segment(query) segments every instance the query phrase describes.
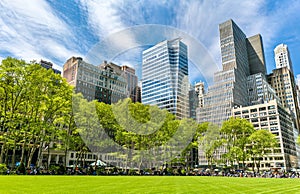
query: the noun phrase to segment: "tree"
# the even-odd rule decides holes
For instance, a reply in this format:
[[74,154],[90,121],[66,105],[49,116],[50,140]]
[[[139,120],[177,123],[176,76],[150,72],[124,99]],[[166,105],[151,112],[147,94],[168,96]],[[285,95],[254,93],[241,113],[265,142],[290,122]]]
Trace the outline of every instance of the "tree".
[[253,163],[252,167],[254,172],[254,163],[257,167],[257,171],[259,172],[260,162],[262,157],[266,155],[268,149],[269,150],[270,150],[276,146],[277,142],[276,136],[270,132],[266,130],[260,129],[262,130],[257,130],[249,137],[250,145],[250,154],[252,158]]
[[215,161],[215,157],[217,150],[222,144],[222,142],[220,138],[220,129],[218,126],[211,124],[207,124],[207,130],[203,132],[203,137],[200,138],[200,148],[204,153],[209,166],[210,166],[210,170],[212,171],[212,166]]
[[255,130],[252,124],[248,121],[246,119],[238,118],[231,117],[231,118],[223,123],[221,128],[221,132],[223,136],[223,140],[224,140],[227,153],[224,156],[230,163],[232,167],[234,163],[235,160],[239,166],[239,161],[242,161],[243,169],[245,169],[245,160],[246,160],[248,156],[246,151],[246,147],[249,143],[249,139],[248,138]]
[[[51,70],[47,70],[34,62],[30,63],[26,63],[25,61],[11,58],[3,59],[0,68],[0,135],[2,139],[0,158],[0,162],[8,156],[8,150],[12,150],[12,167],[14,167],[15,161],[25,162],[26,158],[27,167],[31,165],[34,154],[38,152],[37,162],[41,161],[42,151],[46,141],[53,141],[59,130],[56,125],[57,121],[70,110],[72,92],[72,88],[68,84],[61,76],[56,74]],[[21,157],[18,159],[15,158],[16,149],[21,149]]]
[[298,136],[297,140],[297,144],[300,145],[300,136]]

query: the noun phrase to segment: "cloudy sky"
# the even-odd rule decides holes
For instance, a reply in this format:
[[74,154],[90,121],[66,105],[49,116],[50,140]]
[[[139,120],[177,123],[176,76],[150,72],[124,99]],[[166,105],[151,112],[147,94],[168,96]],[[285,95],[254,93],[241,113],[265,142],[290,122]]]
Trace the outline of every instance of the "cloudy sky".
[[[300,74],[300,29],[299,25],[300,17],[300,1],[296,0],[285,1],[273,0],[216,0],[212,1],[206,0],[109,0],[13,0],[0,0],[0,60],[9,56],[24,59],[28,61],[44,59],[53,62],[56,66],[61,68],[65,61],[72,56],[80,56],[84,58],[95,45],[115,33],[135,26],[149,24],[158,24],[173,27],[186,33],[203,45],[219,67],[221,66],[220,60],[219,37],[218,24],[231,18],[237,23],[247,36],[251,36],[260,33],[263,37],[268,73],[275,67],[273,50],[277,44],[283,43],[287,44],[291,53],[295,74]],[[124,52],[115,58],[116,62],[136,66],[141,62],[140,55],[131,55]],[[141,48],[129,48],[136,53],[140,52]]]

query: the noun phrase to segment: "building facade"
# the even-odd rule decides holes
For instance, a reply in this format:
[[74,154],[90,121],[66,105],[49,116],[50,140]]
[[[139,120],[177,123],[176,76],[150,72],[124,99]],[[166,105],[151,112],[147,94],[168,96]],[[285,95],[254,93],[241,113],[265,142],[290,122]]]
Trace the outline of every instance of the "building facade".
[[[244,107],[236,107],[232,109],[233,113],[235,117],[245,118],[252,123],[255,129],[260,130],[267,130],[276,136],[278,142],[278,146],[276,147],[269,153],[262,158],[260,169],[263,170],[269,170],[273,168],[279,168],[283,170],[290,170],[297,167],[298,163],[296,149],[296,145],[294,139],[294,129],[291,116],[282,106],[277,100],[272,100],[267,103],[265,103]],[[251,159],[246,161],[247,167],[251,167],[252,163]]]
[[122,70],[118,71],[116,67],[115,70],[113,67],[118,65],[113,64],[107,65],[108,64],[103,64],[97,67],[84,61],[79,57],[72,57],[64,64],[63,71],[63,77],[66,78],[68,83],[75,87],[75,93],[82,93],[85,98],[90,101],[95,100],[109,104],[115,103],[122,99],[128,97],[127,87],[127,83],[125,79],[122,75]]
[[261,73],[264,75],[266,75],[267,71],[266,70],[265,58],[264,54],[263,43],[262,38],[260,34],[256,34],[258,35],[255,35],[246,39],[247,48],[248,58],[250,70],[250,75]]
[[266,77],[265,75],[261,73],[256,73],[258,74],[254,74],[247,77],[248,101],[248,105],[261,104],[267,102],[268,102],[271,100],[276,100],[279,102],[280,102],[279,98],[277,96],[275,91],[268,82]]
[[232,20],[229,20],[219,25],[222,62],[223,71],[216,72],[214,76],[214,85],[208,87],[208,92],[204,95],[203,102],[204,106],[197,111],[197,118],[198,122],[211,122],[219,125],[230,117],[232,116],[232,107],[237,106],[244,106],[248,105],[248,101],[247,81],[248,77],[251,73],[260,73],[265,74],[265,64],[262,41],[260,35],[256,35],[247,39],[246,36],[243,32]]
[[128,96],[131,98],[132,102],[141,102],[140,98],[140,94],[138,86],[138,78],[135,73],[135,69],[132,68],[127,66],[121,66],[121,70],[123,71],[125,75],[124,74],[127,84],[127,88]]
[[283,106],[288,109],[293,113],[293,118],[295,125],[296,128],[299,129],[299,122],[300,114],[298,102],[297,91],[297,87],[295,83],[295,79],[293,74],[290,69],[286,66],[274,69],[271,74],[268,75],[268,81],[270,84],[275,90],[276,94],[279,98]]
[[188,52],[187,47],[179,38],[172,40],[165,40],[142,52],[142,95],[142,104],[156,105],[160,108],[168,110],[170,112],[180,119],[189,117],[189,91],[188,68]]
[[293,67],[292,62],[291,60],[289,51],[287,45],[283,44],[279,44],[274,50],[275,58],[276,68],[278,69],[283,67],[287,67],[292,73],[293,71]]

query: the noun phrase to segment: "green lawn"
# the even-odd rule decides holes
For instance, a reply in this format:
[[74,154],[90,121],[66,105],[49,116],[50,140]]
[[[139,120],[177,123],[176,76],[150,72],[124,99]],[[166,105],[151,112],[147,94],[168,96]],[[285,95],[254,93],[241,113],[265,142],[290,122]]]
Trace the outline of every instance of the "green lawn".
[[194,176],[190,177],[168,176],[161,177],[159,176],[103,176],[0,176],[0,194],[9,193],[92,193],[172,193],[224,193],[228,194],[237,193],[249,193],[253,194],[262,193],[273,193],[300,193],[300,179],[277,179],[255,178],[240,178],[218,177],[206,177]]

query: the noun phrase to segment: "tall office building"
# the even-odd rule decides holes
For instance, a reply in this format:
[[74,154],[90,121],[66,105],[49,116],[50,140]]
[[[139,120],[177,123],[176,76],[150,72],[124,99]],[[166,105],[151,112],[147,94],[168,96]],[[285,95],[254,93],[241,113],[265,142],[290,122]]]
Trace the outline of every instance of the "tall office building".
[[283,44],[278,44],[274,50],[275,55],[275,59],[276,67],[278,69],[282,67],[288,67],[288,69],[292,72],[293,72],[293,68],[291,59],[290,58],[290,54],[287,45]]
[[274,69],[271,74],[268,75],[268,81],[275,90],[277,95],[281,101],[281,102],[283,106],[291,111],[295,121],[295,125],[298,130],[299,128],[299,119],[300,117],[299,112],[300,114],[298,103],[297,90],[293,73],[292,73],[288,67],[283,67],[275,69]]
[[260,72],[264,74],[265,70],[264,58],[261,39],[259,35],[247,39],[245,34],[242,31],[232,20],[229,20],[219,25],[222,62],[223,70],[215,73],[214,78],[214,85],[208,87],[208,92],[204,96],[204,106],[197,111],[197,120],[200,122],[211,122],[217,124],[221,124],[223,121],[228,119],[232,114],[231,107],[238,106],[244,106],[248,104],[247,93],[247,78],[250,74],[250,70],[256,73]]
[[187,47],[179,38],[172,40],[165,40],[142,52],[143,59],[142,66],[142,103],[152,105],[156,105],[160,108],[165,109],[174,114],[178,119],[189,117],[189,91],[188,68],[188,52]]
[[299,129],[300,127],[300,121],[299,123],[300,115],[299,105],[298,103],[297,84],[294,75],[293,69],[292,62],[290,58],[290,54],[287,45],[283,44],[279,44],[274,50],[275,60],[276,65],[276,69],[273,70],[271,74],[268,75],[268,80],[269,82],[275,90],[276,91],[276,95],[280,98],[281,102],[285,108],[290,109],[294,118],[296,128]]
[[254,74],[261,73],[264,75],[266,75],[267,71],[266,70],[265,59],[263,45],[262,38],[260,34],[256,34],[258,35],[255,35],[246,39],[247,45],[248,58],[250,70],[250,74],[252,75]]

